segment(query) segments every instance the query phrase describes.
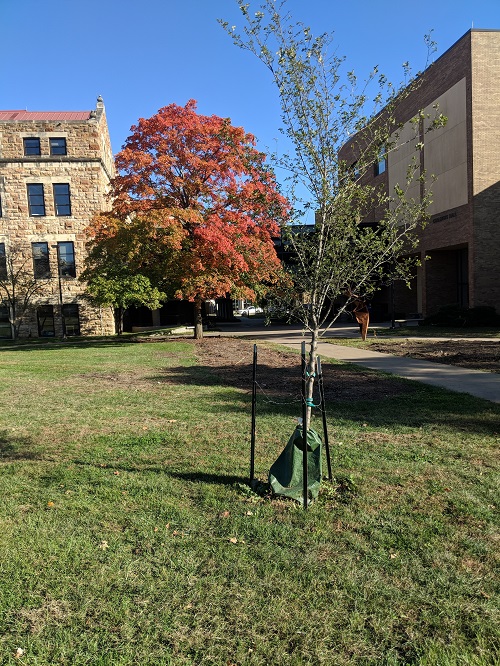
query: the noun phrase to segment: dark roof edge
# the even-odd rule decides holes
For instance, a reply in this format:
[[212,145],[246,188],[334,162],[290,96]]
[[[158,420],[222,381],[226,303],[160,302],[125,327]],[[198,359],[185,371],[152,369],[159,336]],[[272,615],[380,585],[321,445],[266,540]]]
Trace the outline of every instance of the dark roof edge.
[[425,70],[423,70],[422,74],[430,67],[437,62],[456,46],[460,42],[471,33],[476,32],[485,32],[500,33],[500,29],[475,28],[470,28],[449,47],[432,62],[428,66]]

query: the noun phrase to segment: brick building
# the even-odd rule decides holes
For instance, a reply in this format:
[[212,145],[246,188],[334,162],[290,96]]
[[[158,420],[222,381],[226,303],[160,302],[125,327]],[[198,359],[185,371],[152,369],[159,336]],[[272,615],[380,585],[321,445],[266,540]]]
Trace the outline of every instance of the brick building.
[[[420,124],[420,139],[424,144],[420,159],[420,169],[438,177],[432,187],[432,203],[429,210],[430,221],[421,234],[419,250],[422,262],[410,291],[401,285],[395,285],[395,310],[402,318],[415,311],[428,316],[447,304],[467,307],[492,306],[500,310],[500,111],[500,31],[471,29],[422,74],[419,84],[397,108],[397,122],[402,124],[401,139],[412,136],[413,129],[409,120],[422,110],[433,116],[435,104],[448,119],[444,127],[425,134],[425,121]],[[415,141],[389,153],[375,168],[368,178],[369,182],[383,185],[390,194],[396,184],[404,182],[410,154],[414,154]],[[377,296],[378,307],[390,312],[390,299],[388,291]],[[420,184],[416,181],[412,196],[419,196]]]
[[[9,257],[13,258],[15,266],[25,266],[37,281],[35,306],[26,314],[20,327],[20,336],[54,336],[84,334],[107,334],[115,332],[111,310],[95,310],[82,299],[83,286],[78,279],[85,255],[85,229],[96,211],[105,210],[109,205],[106,196],[115,170],[103,101],[98,98],[95,110],[78,112],[58,112],[0,111],[0,273],[5,279]],[[0,293],[0,337],[10,337],[7,308]]]

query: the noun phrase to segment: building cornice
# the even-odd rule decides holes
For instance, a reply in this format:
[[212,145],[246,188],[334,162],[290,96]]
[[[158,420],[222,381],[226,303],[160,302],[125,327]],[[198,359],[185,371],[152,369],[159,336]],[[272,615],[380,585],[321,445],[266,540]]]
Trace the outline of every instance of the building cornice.
[[101,158],[77,158],[67,157],[63,158],[45,157],[36,157],[32,158],[24,157],[22,158],[0,158],[0,165],[3,164],[58,164],[58,165],[70,163],[82,164],[86,164],[90,163],[97,164],[102,167],[110,181],[113,177],[109,172],[104,162]]

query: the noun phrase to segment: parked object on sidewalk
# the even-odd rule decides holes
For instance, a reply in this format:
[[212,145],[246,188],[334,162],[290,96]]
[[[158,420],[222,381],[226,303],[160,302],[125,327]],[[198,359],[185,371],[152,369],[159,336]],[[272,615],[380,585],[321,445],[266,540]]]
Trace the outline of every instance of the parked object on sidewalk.
[[253,306],[250,306],[241,311],[241,315],[243,316],[247,316],[247,317],[258,314],[262,314],[263,312],[262,308]]

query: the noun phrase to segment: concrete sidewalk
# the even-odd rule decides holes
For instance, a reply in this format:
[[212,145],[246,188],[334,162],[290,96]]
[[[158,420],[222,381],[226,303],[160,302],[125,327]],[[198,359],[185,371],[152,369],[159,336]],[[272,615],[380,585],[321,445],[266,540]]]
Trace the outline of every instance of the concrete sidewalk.
[[[334,359],[359,365],[375,370],[393,374],[407,379],[421,382],[453,391],[467,393],[500,404],[500,374],[484,372],[455,366],[390,355],[358,348],[332,344],[327,342],[319,342],[318,347],[318,355],[323,359]],[[250,339],[263,340],[300,350],[302,341],[309,342],[300,328],[287,326],[266,327],[255,322],[250,323],[242,321],[237,324],[226,324],[221,326],[220,334],[241,336]],[[359,337],[359,327],[341,323],[328,332],[328,339],[339,337]]]

